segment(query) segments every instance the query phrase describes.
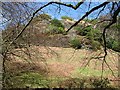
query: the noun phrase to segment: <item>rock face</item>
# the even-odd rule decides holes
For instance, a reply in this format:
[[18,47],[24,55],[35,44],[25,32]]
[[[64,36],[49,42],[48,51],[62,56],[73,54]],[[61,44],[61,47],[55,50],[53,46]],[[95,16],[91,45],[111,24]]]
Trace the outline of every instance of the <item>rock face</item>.
[[61,20],[62,23],[65,27],[65,31],[67,31],[69,27],[75,23],[75,21],[72,21],[67,19],[65,20]]
[[50,23],[50,22],[46,20],[43,20],[39,22],[34,25],[33,28],[38,31],[40,32],[38,33],[44,33],[47,27]]
[[85,27],[91,25],[93,25],[83,20],[81,21],[80,21],[79,25],[84,25]]
[[[73,21],[66,19],[67,20],[63,20],[61,21],[65,27],[65,31],[67,31],[70,27],[72,25],[76,22],[74,21]],[[74,38],[77,34],[75,30],[73,29],[72,29],[67,33],[70,38]]]

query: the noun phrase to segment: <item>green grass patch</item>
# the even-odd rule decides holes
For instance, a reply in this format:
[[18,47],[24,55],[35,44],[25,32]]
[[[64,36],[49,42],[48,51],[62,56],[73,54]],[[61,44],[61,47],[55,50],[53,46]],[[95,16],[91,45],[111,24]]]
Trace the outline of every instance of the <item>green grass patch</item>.
[[59,87],[62,81],[63,82],[65,79],[66,81],[66,78],[60,77],[52,77],[44,76],[38,73],[28,72],[26,73],[21,73],[18,75],[10,77],[9,75],[6,79],[7,80],[6,83],[6,88],[27,88],[25,87],[34,88],[44,88],[55,87]]
[[[101,78],[96,78],[93,76],[89,77],[85,77],[88,75],[86,74],[90,75],[94,73],[93,72],[91,73],[86,70],[91,70],[87,68],[83,70],[85,71],[81,73],[85,76],[82,76],[78,78],[72,78],[56,77],[50,77],[41,75],[38,73],[29,72],[27,73],[22,73],[18,75],[8,78],[7,79],[6,85],[7,84],[6,88],[27,88],[25,87],[34,88],[61,88],[59,87],[64,88],[87,88],[85,87],[89,88],[88,87],[92,88],[97,87],[111,87],[109,81],[107,79],[99,80]],[[98,71],[96,71],[96,75],[100,76],[99,75],[100,71],[98,74]],[[78,70],[78,72],[80,71],[78,68],[76,71]],[[94,78],[91,78],[92,77]],[[90,81],[91,80],[93,81]]]
[[[81,67],[77,68],[73,71],[72,76],[72,77],[76,77],[87,76],[85,77],[89,76],[87,77],[92,76],[101,76],[102,74],[102,70],[95,70],[89,67]],[[104,70],[103,73],[104,76],[111,75],[113,73],[109,70]],[[114,72],[115,74],[117,73],[115,72]]]
[[8,78],[6,82],[7,82],[7,87],[12,88],[12,87],[17,88],[21,88],[19,87],[26,88],[24,87],[38,88],[47,87],[50,82],[42,75],[41,75],[38,73],[33,73],[30,72],[26,73],[22,73],[18,75],[14,76]]

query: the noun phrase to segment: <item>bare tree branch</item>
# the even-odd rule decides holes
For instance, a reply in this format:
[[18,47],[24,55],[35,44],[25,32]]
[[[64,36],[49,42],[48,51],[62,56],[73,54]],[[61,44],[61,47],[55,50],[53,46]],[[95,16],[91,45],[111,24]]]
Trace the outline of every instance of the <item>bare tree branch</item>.
[[103,68],[104,62],[106,64],[111,71],[114,76],[115,77],[114,73],[106,61],[107,52],[106,41],[106,31],[109,27],[115,23],[116,23],[117,19],[117,15],[119,14],[120,10],[120,5],[114,13],[113,12],[112,21],[104,28],[103,32],[103,36],[104,48],[104,52],[105,52],[102,65],[102,71],[103,73]]
[[9,47],[13,42],[14,44],[14,42],[24,31],[29,25],[35,16],[36,14],[37,13],[44,8],[51,4],[56,4],[66,6],[71,8],[75,10],[81,5],[82,5],[85,0],[82,0],[82,2],[80,2],[75,6],[74,6],[70,4],[66,4],[59,2],[50,2],[41,7],[33,13],[33,14],[30,20],[26,25],[17,36],[15,39],[14,37],[14,40],[10,43]]
[[86,14],[75,23],[65,32],[69,32],[69,30],[70,30],[75,26],[82,20],[94,11],[97,10],[102,7],[108,4],[110,2],[105,2],[91,9],[90,11],[86,12]]

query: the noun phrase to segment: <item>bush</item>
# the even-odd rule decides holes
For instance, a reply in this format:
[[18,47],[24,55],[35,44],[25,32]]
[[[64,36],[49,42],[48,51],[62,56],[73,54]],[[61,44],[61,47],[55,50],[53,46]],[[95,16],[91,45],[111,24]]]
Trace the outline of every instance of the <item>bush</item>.
[[94,79],[92,82],[92,86],[93,84],[94,88],[108,88],[110,83],[111,82],[107,79],[109,78],[105,78],[103,79]]
[[44,88],[48,88],[48,86],[50,83],[50,81],[44,77],[45,76],[38,73],[28,72],[24,72],[26,73],[20,73],[17,75],[10,75],[12,76],[8,75],[7,74],[6,80],[7,78],[5,85],[6,88],[22,88],[20,87],[24,88],[28,88],[26,87],[31,88],[39,87]]
[[53,25],[57,27],[60,27],[64,29],[65,28],[63,24],[57,19],[53,19],[52,21],[51,19],[51,25]]
[[114,51],[120,52],[120,42],[119,42],[115,40],[113,43],[112,48]]
[[47,21],[51,20],[51,16],[47,14],[41,14],[37,16],[32,20],[32,24],[34,24],[40,21],[47,20]]
[[73,29],[75,29],[77,34],[83,36],[85,35],[82,33],[83,32],[82,27],[82,26],[77,26]]
[[109,48],[114,50],[115,51],[120,52],[120,43],[116,40],[112,38],[108,38],[106,41],[106,46]]
[[67,19],[72,21],[73,19],[71,17],[65,16],[60,17],[63,19]]
[[90,32],[92,30],[92,26],[88,26],[84,28],[81,27],[83,26],[78,26],[74,29],[76,29],[78,34],[82,36],[86,36],[88,32]]
[[51,16],[47,14],[41,14],[38,16],[37,17],[42,19],[45,20],[50,20],[51,18]]
[[101,49],[100,45],[101,47],[100,42],[102,42],[100,30],[92,28],[92,26],[88,26],[83,29],[82,30],[82,26],[79,26],[74,29],[76,29],[78,34],[84,36],[88,37],[86,38],[89,39],[91,43],[90,42],[90,47],[88,47],[94,50],[100,50]]
[[86,37],[91,41],[91,49],[96,50],[94,51],[99,50],[101,49],[101,47],[100,43],[102,42],[101,35],[100,31],[96,29],[92,29],[91,31],[87,33]]
[[91,49],[92,49],[96,51],[101,49],[101,47],[99,46],[101,46],[99,42],[94,40],[92,40],[91,43]]
[[112,49],[112,47],[114,40],[113,38],[107,38],[106,41],[106,46],[111,49]]
[[98,21],[98,19],[84,19],[84,21],[91,23],[95,25]]
[[101,42],[102,41],[101,36],[100,30],[92,28],[92,26],[88,26],[84,28],[81,27],[83,26],[78,26],[74,28],[77,30],[77,34],[82,36],[86,36],[88,39],[97,41]]
[[65,32],[63,24],[57,19],[53,19],[52,21],[51,19],[51,25],[49,25],[47,31],[46,29],[46,33],[53,34],[64,34]]
[[82,46],[80,40],[76,38],[75,38],[71,40],[70,39],[70,44],[73,48],[78,49],[80,49]]
[[61,34],[65,33],[65,30],[61,27],[57,27],[53,25],[49,25],[47,31],[46,29],[46,33],[51,34]]
[[97,41],[101,42],[102,41],[101,36],[100,30],[96,29],[91,29],[90,32],[88,32],[86,36],[87,36],[88,39]]

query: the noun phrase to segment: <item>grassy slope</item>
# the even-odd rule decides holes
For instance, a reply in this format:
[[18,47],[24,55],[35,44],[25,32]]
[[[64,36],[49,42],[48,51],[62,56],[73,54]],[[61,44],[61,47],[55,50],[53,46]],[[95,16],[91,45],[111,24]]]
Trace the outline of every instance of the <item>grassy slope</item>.
[[[21,51],[20,49],[17,49],[13,51],[14,53],[20,56],[21,57],[14,56],[14,59],[12,55],[12,61],[8,61],[7,63],[8,69],[9,67],[8,71],[10,71],[13,73],[17,72],[16,76],[15,76],[9,80],[13,85],[10,86],[23,87],[27,87],[25,86],[34,87],[49,87],[47,86],[55,87],[60,86],[59,84],[65,80],[69,78],[77,78],[79,79],[83,77],[96,77],[101,76],[102,72],[101,68],[102,60],[103,59],[90,59],[93,57],[98,56],[96,55],[103,56],[103,51],[96,51],[98,52],[83,49],[77,50],[75,50],[71,48],[67,48],[49,47],[36,46],[32,46],[28,48],[27,52],[29,52],[29,57],[22,52],[23,51],[27,51],[24,49]],[[117,70],[116,65],[117,67],[117,62],[118,58],[116,53],[112,51],[109,51],[106,60],[110,67],[114,72],[115,75],[117,75]],[[111,72],[105,64],[104,66],[104,76],[113,79],[113,76]],[[19,74],[20,70],[23,73]]]

